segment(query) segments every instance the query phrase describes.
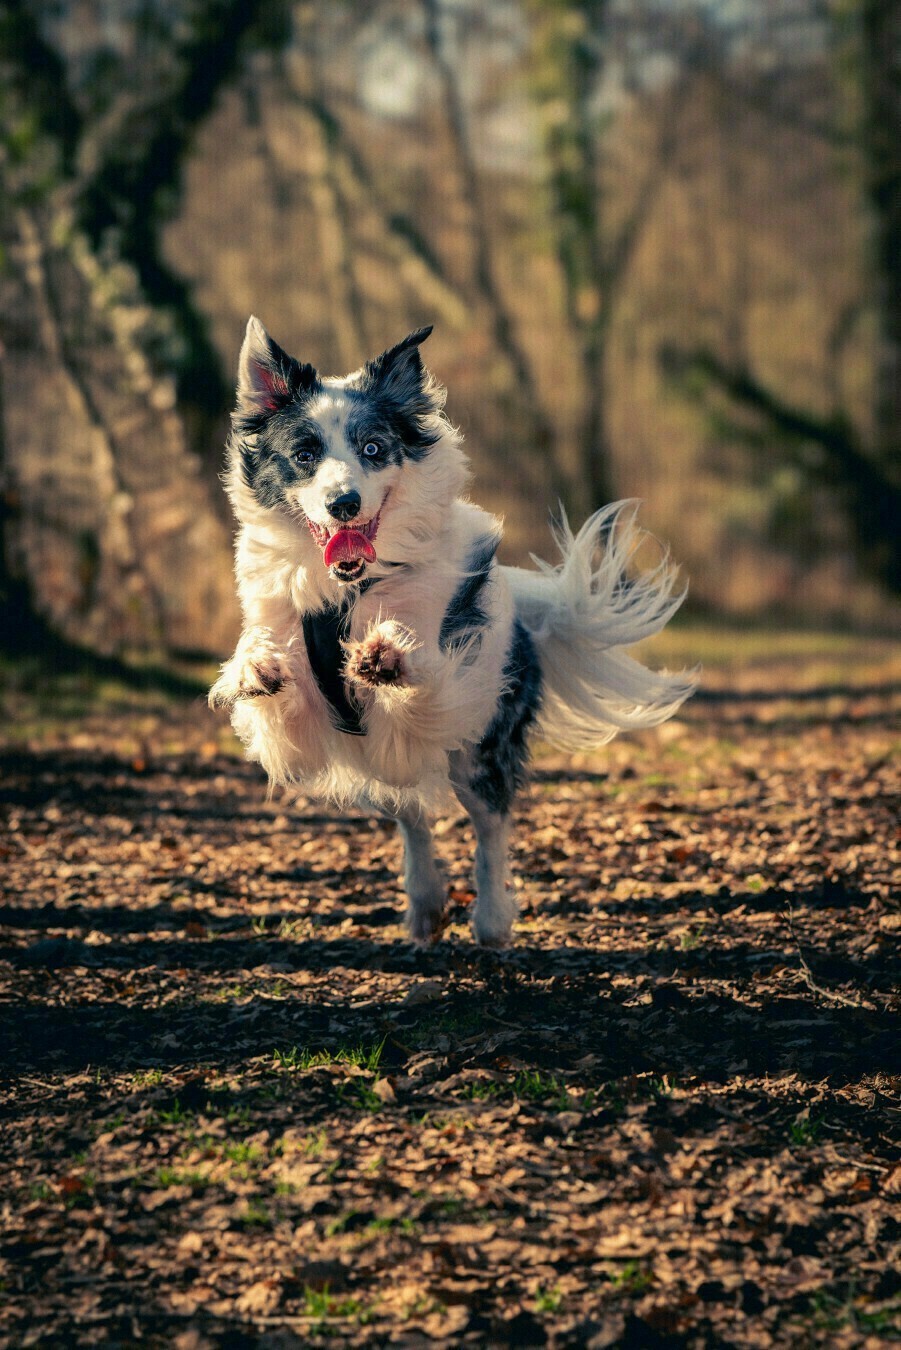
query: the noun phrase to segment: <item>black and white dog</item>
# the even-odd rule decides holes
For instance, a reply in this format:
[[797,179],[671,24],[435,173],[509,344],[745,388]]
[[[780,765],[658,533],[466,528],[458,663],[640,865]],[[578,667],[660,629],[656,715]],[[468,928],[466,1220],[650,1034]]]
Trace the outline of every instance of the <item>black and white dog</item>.
[[511,802],[523,780],[531,731],[563,747],[583,749],[603,744],[621,729],[654,726],[672,715],[693,689],[692,676],[650,672],[622,650],[661,629],[682,602],[667,562],[637,579],[626,575],[638,538],[634,504],[618,503],[595,513],[575,538],[564,521],[556,534],[564,562],[527,571],[496,563],[501,523],[463,497],[468,475],[459,435],[443,415],[444,391],[423,366],[419,348],[432,329],[422,328],[347,377],[325,377],[284,353],[254,317],[250,319],[240,358],[237,403],[228,449],[227,488],[239,524],[235,572],[246,628],[210,694],[211,705],[227,705],[249,758],[260,762],[274,785],[296,784],[341,803],[366,804],[397,819],[404,840],[408,932],[421,943],[439,933],[447,890],[434,857],[428,814],[455,793],[472,819],[476,837],[474,932],[481,944],[508,944],[517,906],[506,874]]

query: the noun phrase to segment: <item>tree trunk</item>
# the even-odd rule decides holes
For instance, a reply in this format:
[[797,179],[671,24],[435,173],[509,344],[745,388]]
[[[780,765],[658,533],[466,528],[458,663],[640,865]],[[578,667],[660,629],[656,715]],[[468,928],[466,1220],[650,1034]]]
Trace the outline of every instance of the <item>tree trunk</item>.
[[896,479],[901,472],[901,0],[863,0],[863,83],[865,103],[865,148],[868,194],[873,214],[873,260],[878,323],[875,386],[876,451],[884,472]]

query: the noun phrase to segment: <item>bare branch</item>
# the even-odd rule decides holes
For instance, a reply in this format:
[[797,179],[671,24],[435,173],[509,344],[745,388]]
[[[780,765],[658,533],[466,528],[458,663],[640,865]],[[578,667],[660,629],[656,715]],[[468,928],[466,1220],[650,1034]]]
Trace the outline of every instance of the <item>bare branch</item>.
[[[893,590],[901,590],[901,548],[896,525],[901,516],[901,491],[885,472],[879,462],[862,452],[850,427],[840,419],[821,420],[808,411],[790,405],[761,383],[749,369],[728,365],[706,348],[687,353],[671,345],[661,348],[660,360],[665,373],[682,381],[690,392],[687,376],[700,378],[700,391],[690,396],[701,399],[708,386],[720,390],[739,407],[755,413],[761,420],[766,432],[750,435],[736,425],[735,436],[764,450],[776,439],[780,451],[795,448],[804,470],[842,497],[861,560],[873,574]],[[810,464],[800,452],[803,446],[813,444],[822,452],[822,465]]]

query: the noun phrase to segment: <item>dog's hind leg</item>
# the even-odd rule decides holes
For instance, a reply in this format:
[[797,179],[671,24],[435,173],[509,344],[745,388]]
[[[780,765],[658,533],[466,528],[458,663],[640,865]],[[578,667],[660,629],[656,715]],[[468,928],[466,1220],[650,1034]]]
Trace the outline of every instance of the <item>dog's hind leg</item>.
[[472,820],[476,837],[475,874],[477,895],[472,924],[476,941],[489,946],[508,946],[518,907],[508,876],[508,853],[511,805],[524,778],[528,755],[527,734],[539,708],[541,688],[540,669],[530,635],[521,624],[515,623],[511,648],[504,670],[505,689],[498,702],[496,713],[480,743],[469,750],[456,752],[450,757],[451,778],[456,794]]
[[[475,878],[477,896],[472,919],[473,932],[478,942],[486,946],[503,947],[509,945],[518,907],[508,876],[508,848],[511,823],[509,814],[494,809],[467,783],[454,783],[455,791],[471,819],[476,837]],[[456,761],[461,768],[464,761]]]

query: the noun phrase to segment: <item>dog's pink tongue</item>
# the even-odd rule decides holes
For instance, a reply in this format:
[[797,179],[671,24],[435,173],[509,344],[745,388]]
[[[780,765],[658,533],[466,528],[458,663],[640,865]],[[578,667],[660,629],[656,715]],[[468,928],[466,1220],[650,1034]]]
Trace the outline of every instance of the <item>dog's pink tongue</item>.
[[336,563],[364,559],[368,564],[376,561],[376,552],[371,542],[362,532],[352,529],[338,530],[331,536],[326,544],[323,557],[326,566],[329,567]]

